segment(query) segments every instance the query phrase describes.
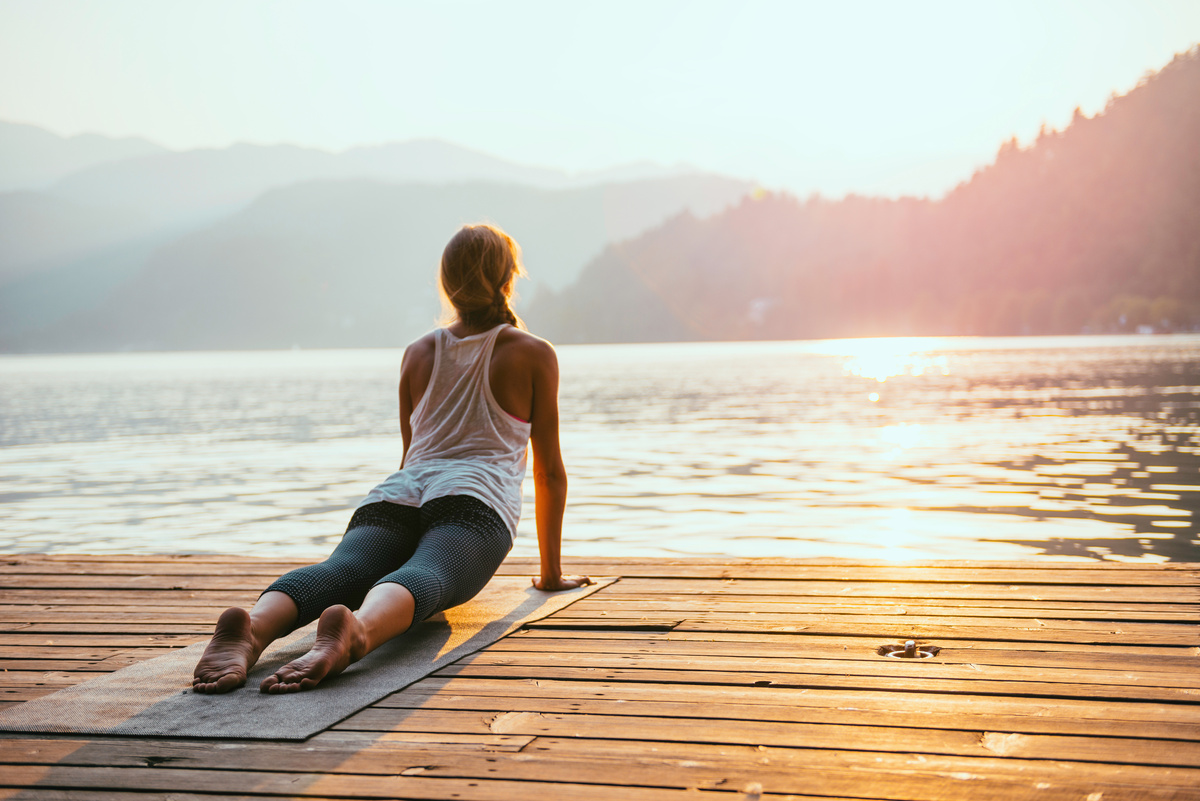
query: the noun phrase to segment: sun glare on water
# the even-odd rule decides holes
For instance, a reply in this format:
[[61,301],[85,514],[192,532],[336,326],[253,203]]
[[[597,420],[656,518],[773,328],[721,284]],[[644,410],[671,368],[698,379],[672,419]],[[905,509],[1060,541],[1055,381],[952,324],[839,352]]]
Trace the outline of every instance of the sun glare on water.
[[927,374],[950,375],[949,363],[945,355],[933,355],[940,345],[945,345],[944,340],[929,338],[883,338],[879,339],[844,340],[829,344],[829,353],[846,356],[844,370],[846,375],[852,375],[875,380],[882,384],[892,377],[907,375],[917,377]]

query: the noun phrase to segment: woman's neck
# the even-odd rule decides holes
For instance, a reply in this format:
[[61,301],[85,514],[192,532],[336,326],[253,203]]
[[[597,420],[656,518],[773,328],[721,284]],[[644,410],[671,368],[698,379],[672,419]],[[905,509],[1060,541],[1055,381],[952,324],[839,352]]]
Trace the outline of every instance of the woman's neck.
[[488,325],[482,327],[476,326],[468,326],[462,320],[457,320],[447,326],[447,330],[453,335],[459,339],[483,333],[492,329],[500,323]]

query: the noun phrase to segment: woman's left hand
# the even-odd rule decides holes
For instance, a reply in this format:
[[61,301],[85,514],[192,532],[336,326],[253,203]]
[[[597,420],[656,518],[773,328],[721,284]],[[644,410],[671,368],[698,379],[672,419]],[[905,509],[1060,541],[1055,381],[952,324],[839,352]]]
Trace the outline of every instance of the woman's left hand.
[[587,576],[559,576],[557,580],[551,581],[541,577],[536,577],[532,579],[532,583],[535,588],[545,591],[558,591],[567,590],[594,584],[595,582]]

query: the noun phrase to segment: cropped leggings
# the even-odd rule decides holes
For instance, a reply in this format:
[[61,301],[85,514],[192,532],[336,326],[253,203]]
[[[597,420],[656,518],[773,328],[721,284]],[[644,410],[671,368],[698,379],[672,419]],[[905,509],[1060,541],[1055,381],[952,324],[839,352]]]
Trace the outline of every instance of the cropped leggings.
[[298,628],[316,619],[326,608],[340,603],[357,610],[370,588],[381,583],[397,583],[409,590],[416,602],[413,623],[471,599],[487,584],[513,545],[510,532],[497,513],[480,500],[460,494],[434,499],[417,508],[380,501],[357,508],[339,545],[324,562],[293,570],[276,580],[267,590],[282,592],[292,598],[299,610]]

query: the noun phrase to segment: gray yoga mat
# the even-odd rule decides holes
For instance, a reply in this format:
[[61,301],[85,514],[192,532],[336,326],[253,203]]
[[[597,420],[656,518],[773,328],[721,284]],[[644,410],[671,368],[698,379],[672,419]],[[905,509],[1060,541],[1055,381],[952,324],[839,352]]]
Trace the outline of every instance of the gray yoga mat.
[[527,623],[544,617],[616,580],[600,579],[594,585],[552,594],[533,589],[528,577],[495,577],[474,600],[435,616],[377,649],[336,677],[310,691],[277,695],[259,693],[258,684],[277,668],[307,652],[315,636],[315,622],[274,643],[253,668],[244,687],[224,695],[199,695],[190,689],[194,667],[207,643],[199,643],[12,707],[0,713],[0,731],[287,740],[302,740],[327,728],[364,707],[497,640]]

